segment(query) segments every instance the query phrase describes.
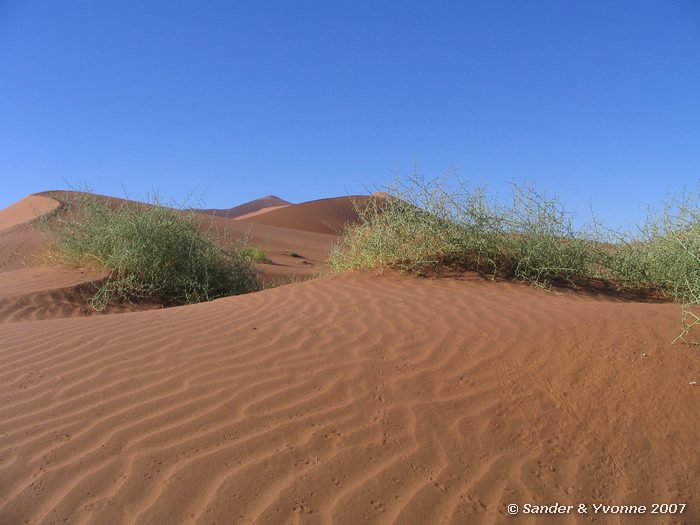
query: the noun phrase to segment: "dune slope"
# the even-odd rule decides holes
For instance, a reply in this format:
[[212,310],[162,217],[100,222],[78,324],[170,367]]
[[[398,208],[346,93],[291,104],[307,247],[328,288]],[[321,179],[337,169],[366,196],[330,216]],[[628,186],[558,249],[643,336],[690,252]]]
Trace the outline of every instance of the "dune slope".
[[0,211],[0,230],[4,230],[11,227],[31,221],[59,207],[59,202],[53,199],[47,197],[36,195],[30,195],[5,208]]
[[0,273],[13,271],[36,263],[36,257],[45,243],[41,233],[35,226],[36,219],[45,214],[50,212],[59,207],[60,203],[54,199],[38,195],[31,195],[5,208],[0,211]]
[[[61,201],[68,201],[77,193],[72,191],[54,190],[27,197],[0,212],[0,240],[0,273],[9,272],[13,275],[0,282],[0,322],[31,319],[43,319],[95,313],[85,307],[86,303],[82,296],[83,284],[94,279],[86,277],[81,269],[61,268],[42,268],[42,286],[46,285],[41,292],[36,291],[31,271],[17,271],[45,264],[41,256],[52,240],[51,235],[36,228],[34,218],[57,208]],[[269,263],[256,265],[262,281],[266,283],[275,283],[292,279],[308,279],[324,271],[329,250],[338,237],[334,236],[264,224],[256,224],[203,214],[201,224],[204,229],[216,230],[228,240],[236,243],[247,238],[248,244],[265,250]],[[95,195],[112,206],[117,206],[129,201],[114,197]],[[133,305],[113,306],[110,312],[134,310]],[[2,286],[12,284],[13,297],[3,294]],[[51,272],[56,272],[56,283],[49,286]],[[64,286],[66,272],[73,276],[69,284]],[[133,204],[144,205],[131,200]]]
[[365,196],[354,196],[352,197],[341,197],[322,199],[286,206],[257,215],[246,217],[241,219],[252,223],[269,225],[324,234],[337,235],[347,223],[359,220],[354,205],[355,200],[361,202],[369,198]]
[[159,304],[155,302],[125,303],[110,303],[105,310],[97,312],[91,305],[88,299],[95,294],[96,286],[107,276],[107,272],[81,268],[53,266],[49,267],[35,266],[0,273],[0,323],[47,319],[52,319],[90,315],[100,315],[158,308]]
[[[186,307],[108,316],[3,324],[0,333],[0,523],[506,523],[506,503],[619,503],[683,502],[689,505],[678,524],[700,521],[697,440],[700,424],[697,412],[700,390],[687,383],[698,378],[698,352],[669,342],[677,332],[678,310],[673,305],[635,303],[549,293],[509,283],[490,283],[471,277],[429,280],[395,275],[347,274]],[[576,516],[557,516],[556,523],[576,523]],[[614,517],[595,520],[604,523],[630,522]],[[659,523],[649,516],[634,523]]]
[[198,209],[199,212],[220,217],[231,218],[236,218],[253,214],[265,209],[282,207],[292,204],[289,202],[274,195],[270,195],[265,197],[253,200],[228,209]]

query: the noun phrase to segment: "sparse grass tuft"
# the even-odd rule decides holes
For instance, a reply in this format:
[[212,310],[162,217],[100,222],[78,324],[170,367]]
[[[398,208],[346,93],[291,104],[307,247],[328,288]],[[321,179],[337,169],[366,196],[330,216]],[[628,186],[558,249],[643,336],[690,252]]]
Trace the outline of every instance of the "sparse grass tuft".
[[260,248],[256,247],[246,247],[241,250],[242,255],[249,258],[252,262],[260,264],[264,263],[269,262],[266,252]]
[[124,201],[113,205],[90,194],[77,193],[66,202],[62,211],[48,220],[46,226],[56,233],[55,259],[63,263],[90,266],[107,269],[109,276],[90,300],[94,308],[101,311],[111,301],[157,300],[169,305],[192,303],[259,290],[260,285],[250,259],[242,248],[225,248],[217,232],[204,230],[201,216],[194,212],[182,211],[163,206],[155,196],[149,205]]

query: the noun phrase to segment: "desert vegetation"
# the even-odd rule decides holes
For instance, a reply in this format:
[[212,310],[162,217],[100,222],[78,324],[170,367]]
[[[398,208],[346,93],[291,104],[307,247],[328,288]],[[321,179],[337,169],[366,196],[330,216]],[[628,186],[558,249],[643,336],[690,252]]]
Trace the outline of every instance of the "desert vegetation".
[[249,258],[252,262],[256,263],[261,264],[269,262],[266,252],[262,248],[250,246],[247,246],[241,249],[241,254],[245,257]]
[[42,226],[54,233],[56,241],[48,256],[59,263],[100,268],[110,272],[107,277],[98,287],[90,302],[95,309],[101,310],[111,301],[158,301],[168,305],[192,303],[211,300],[219,297],[240,294],[261,289],[253,265],[261,257],[258,250],[228,242],[215,230],[207,227],[205,219],[195,212],[182,210],[161,204],[157,196],[151,198],[149,204],[121,201],[111,202],[88,193],[78,191],[63,199],[61,208],[43,221]]
[[460,182],[448,187],[446,179],[425,180],[414,174],[404,183],[396,183],[371,199],[356,205],[360,222],[347,228],[331,252],[329,264],[334,271],[379,268],[421,273],[457,268],[476,271],[492,278],[499,277],[515,279],[546,288],[559,284],[574,286],[596,279],[617,290],[629,289],[651,293],[682,304],[684,329],[679,337],[688,342],[694,342],[690,336],[693,327],[700,325],[700,318],[694,311],[700,304],[700,212],[698,195],[689,193],[666,203],[660,213],[649,212],[645,223],[627,232],[615,231],[592,219],[588,225],[576,229],[573,218],[559,199],[528,186],[511,185],[510,199],[505,203],[489,196],[484,187],[470,188]]

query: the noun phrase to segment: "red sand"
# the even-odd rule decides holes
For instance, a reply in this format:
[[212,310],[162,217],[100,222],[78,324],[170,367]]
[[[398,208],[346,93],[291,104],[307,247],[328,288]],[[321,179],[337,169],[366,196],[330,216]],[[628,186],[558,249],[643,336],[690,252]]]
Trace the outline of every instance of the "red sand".
[[31,195],[1,210],[0,211],[0,230],[4,230],[19,225],[29,222],[57,208],[59,204],[56,200],[38,195]]
[[348,223],[357,221],[357,214],[354,208],[354,201],[364,201],[368,197],[358,196],[314,200],[300,204],[290,205],[245,219],[252,223],[278,226],[293,229],[333,235],[337,235],[344,227]]
[[40,216],[58,208],[59,202],[53,199],[37,195],[31,195],[0,211],[0,273],[19,269],[29,265],[36,264],[36,257],[44,246],[45,242],[41,232],[37,226],[36,221]]
[[276,196],[272,195],[248,202],[228,209],[198,209],[199,212],[211,215],[228,218],[238,218],[258,212],[265,209],[281,207],[292,204]]
[[[679,307],[570,293],[552,293],[508,282],[488,282],[471,275],[434,279],[355,272],[185,307],[88,317],[0,323],[0,523],[581,523],[700,523],[699,388],[688,383],[700,380],[698,349],[669,344],[679,330]],[[618,504],[687,503],[685,514],[677,516],[604,516],[508,517],[506,504]],[[254,239],[267,239],[272,252],[303,245],[319,266],[331,236],[256,223]],[[43,292],[54,283],[68,286],[75,282],[68,271],[60,279],[46,281],[48,269],[38,268],[0,274],[1,297]],[[218,218],[238,233],[245,222]]]
[[262,214],[267,213],[274,210],[284,208],[290,205],[281,205],[279,206],[271,206],[259,209],[259,210],[248,213],[235,217],[235,220],[242,220],[247,219],[258,216]]
[[110,304],[104,312],[97,312],[89,303],[88,298],[94,294],[96,289],[94,283],[98,283],[106,276],[105,272],[79,268],[45,267],[26,267],[17,270],[0,273],[0,323],[32,320],[51,319],[144,310],[158,308],[159,304]]

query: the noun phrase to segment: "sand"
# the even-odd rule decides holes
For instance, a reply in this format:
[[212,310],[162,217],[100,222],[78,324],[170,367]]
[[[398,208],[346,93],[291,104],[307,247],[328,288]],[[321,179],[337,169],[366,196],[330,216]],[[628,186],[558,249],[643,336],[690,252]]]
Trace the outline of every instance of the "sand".
[[37,226],[37,219],[59,207],[59,202],[53,199],[36,195],[31,195],[5,208],[0,211],[0,273],[19,269],[31,264],[35,264],[36,256],[44,245],[45,241],[40,230]]
[[22,225],[35,219],[57,208],[59,204],[56,200],[38,195],[31,195],[1,210],[0,211],[0,231],[19,225]]
[[198,209],[197,211],[206,214],[227,218],[239,218],[260,212],[290,205],[292,203],[273,195],[247,202],[243,204],[226,209]]
[[289,206],[289,204],[285,205],[275,206],[268,206],[252,212],[236,216],[234,220],[243,220],[258,216],[271,211],[283,208]]
[[273,225],[253,223],[243,220],[228,219],[219,217],[212,217],[205,220],[204,224],[236,239],[246,238],[248,245],[263,249],[270,263],[255,265],[261,273],[262,281],[271,281],[290,278],[303,279],[312,277],[327,270],[325,263],[332,245],[337,241],[337,235],[326,234]]
[[353,202],[364,202],[368,197],[358,196],[350,196],[316,200],[303,203],[285,206],[275,210],[271,210],[265,213],[240,219],[256,224],[270,225],[324,234],[337,235],[349,223],[357,221],[357,215]]
[[[699,350],[671,343],[679,329],[678,306],[581,293],[553,293],[510,282],[490,282],[470,274],[430,279],[386,273],[347,273],[191,306],[97,316],[10,320],[0,324],[0,523],[559,523],[700,523],[699,388],[688,383],[700,380]],[[635,517],[562,515],[546,519],[506,515],[506,504],[619,504],[688,503],[684,515]],[[53,283],[72,286],[71,273],[46,284],[47,269],[41,267],[2,274],[0,298],[45,291]],[[326,235],[256,223],[256,233],[277,250],[288,236],[321,258]],[[245,222],[219,218],[238,229]]]

